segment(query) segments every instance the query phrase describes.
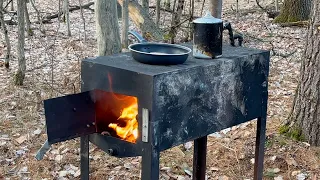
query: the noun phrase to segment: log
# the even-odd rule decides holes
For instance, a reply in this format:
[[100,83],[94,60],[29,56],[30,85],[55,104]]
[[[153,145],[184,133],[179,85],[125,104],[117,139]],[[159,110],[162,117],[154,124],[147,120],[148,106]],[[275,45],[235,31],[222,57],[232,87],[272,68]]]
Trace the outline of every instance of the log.
[[[135,25],[149,36],[158,41],[163,40],[163,37],[164,33],[160,30],[149,16],[148,12],[146,12],[144,8],[136,1],[135,0],[131,0],[128,5],[129,13],[129,15],[131,19],[135,24]],[[123,0],[117,0],[120,5],[122,6],[123,2]]]

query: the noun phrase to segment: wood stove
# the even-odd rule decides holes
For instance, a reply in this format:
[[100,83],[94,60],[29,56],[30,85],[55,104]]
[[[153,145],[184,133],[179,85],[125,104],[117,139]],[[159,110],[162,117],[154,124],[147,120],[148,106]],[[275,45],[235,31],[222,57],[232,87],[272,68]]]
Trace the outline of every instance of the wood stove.
[[223,57],[212,60],[203,60],[190,57],[184,64],[167,66],[148,65],[134,61],[129,53],[124,53],[103,57],[89,58],[82,61],[81,71],[82,93],[46,100],[44,104],[48,138],[47,145],[78,137],[81,137],[81,180],[89,179],[89,141],[112,156],[121,157],[142,156],[142,167],[141,180],[154,180],[159,179],[159,156],[160,152],[189,141],[194,141],[194,161],[193,180],[205,180],[207,135],[238,124],[258,118],[256,143],[254,179],[262,179],[264,148],[266,123],[267,97],[269,65],[269,52],[261,50],[239,47],[223,46]]

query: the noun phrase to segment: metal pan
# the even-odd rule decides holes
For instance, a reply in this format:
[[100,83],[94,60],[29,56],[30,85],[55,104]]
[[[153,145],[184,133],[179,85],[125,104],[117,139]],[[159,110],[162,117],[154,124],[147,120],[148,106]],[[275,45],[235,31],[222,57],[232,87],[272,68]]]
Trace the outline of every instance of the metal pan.
[[129,31],[129,33],[138,39],[139,43],[132,44],[128,47],[131,52],[132,56],[136,61],[147,64],[160,65],[170,65],[181,64],[185,62],[191,52],[191,49],[187,47],[179,45],[174,44],[160,43],[147,42],[140,34],[134,31]]

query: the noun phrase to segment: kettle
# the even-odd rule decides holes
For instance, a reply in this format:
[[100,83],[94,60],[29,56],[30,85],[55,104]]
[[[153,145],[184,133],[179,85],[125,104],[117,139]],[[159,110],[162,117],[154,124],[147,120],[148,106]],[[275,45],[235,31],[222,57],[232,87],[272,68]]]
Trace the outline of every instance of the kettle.
[[222,56],[222,52],[223,30],[228,29],[230,38],[230,44],[235,47],[234,39],[238,39],[240,47],[243,40],[242,36],[238,34],[236,35],[233,34],[232,28],[230,23],[223,23],[222,19],[215,18],[211,15],[210,11],[207,11],[205,16],[201,18],[195,19],[193,22],[193,55],[195,58],[206,59],[211,59],[218,58]]

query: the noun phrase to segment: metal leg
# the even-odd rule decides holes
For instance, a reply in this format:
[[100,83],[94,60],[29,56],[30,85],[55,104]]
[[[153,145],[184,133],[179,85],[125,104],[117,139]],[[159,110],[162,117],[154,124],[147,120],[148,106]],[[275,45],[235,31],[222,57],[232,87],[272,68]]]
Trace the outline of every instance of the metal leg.
[[150,148],[144,149],[144,151],[142,155],[142,167],[141,176],[141,180],[158,180],[159,178],[159,159],[160,153],[151,147]]
[[206,172],[206,162],[207,144],[207,136],[205,136],[194,140],[194,145],[193,164],[193,180],[205,180]]
[[262,180],[263,176],[263,170],[264,152],[265,139],[266,123],[266,117],[259,117],[257,123],[256,142],[255,156],[254,175],[254,180]]
[[88,135],[80,138],[80,155],[81,161],[80,159],[81,167],[81,180],[89,180],[89,137]]

